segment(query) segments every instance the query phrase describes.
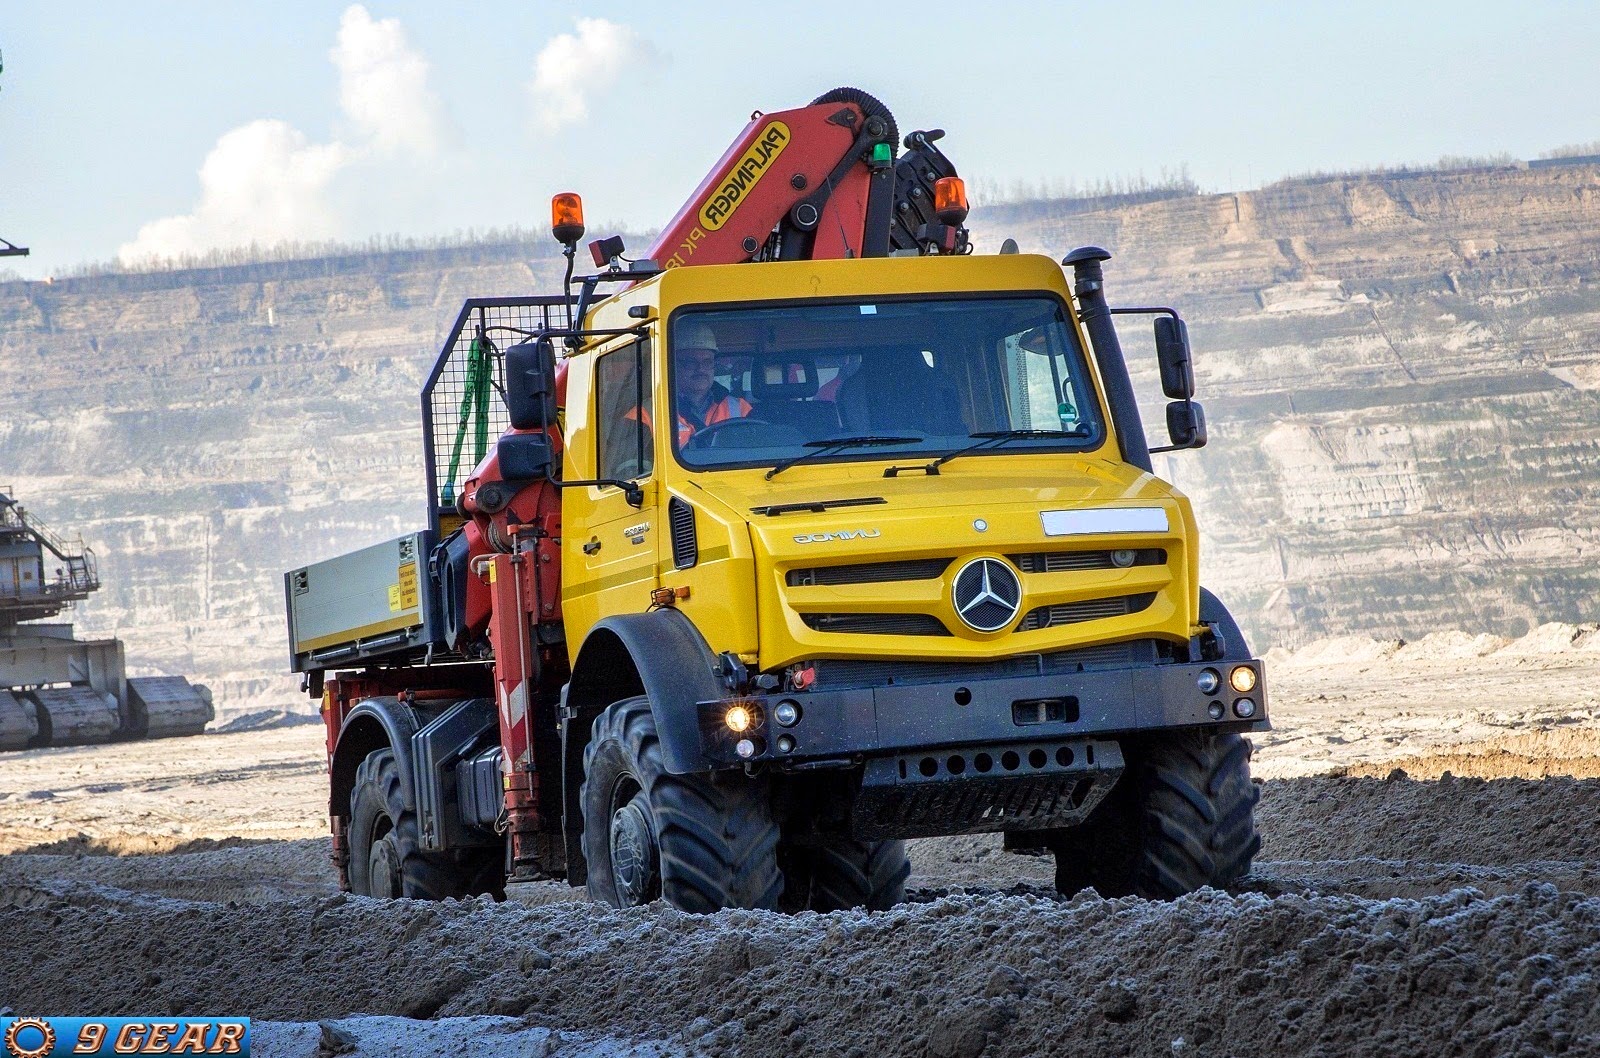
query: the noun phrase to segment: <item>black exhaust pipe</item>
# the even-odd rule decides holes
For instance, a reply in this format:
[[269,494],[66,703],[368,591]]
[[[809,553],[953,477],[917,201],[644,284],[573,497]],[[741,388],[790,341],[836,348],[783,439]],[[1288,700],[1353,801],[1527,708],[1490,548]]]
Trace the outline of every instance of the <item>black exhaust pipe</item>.
[[1111,253],[1095,245],[1076,248],[1061,261],[1073,269],[1080,320],[1088,332],[1117,432],[1121,457],[1126,462],[1148,472],[1154,472],[1149,447],[1125,361],[1104,291],[1102,262],[1110,259]]

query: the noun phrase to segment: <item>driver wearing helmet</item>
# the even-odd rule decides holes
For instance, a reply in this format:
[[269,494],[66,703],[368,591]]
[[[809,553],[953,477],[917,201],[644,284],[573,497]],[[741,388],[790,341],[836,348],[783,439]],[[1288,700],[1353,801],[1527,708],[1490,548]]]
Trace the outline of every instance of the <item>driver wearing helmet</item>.
[[715,375],[718,347],[712,329],[700,322],[690,322],[677,329],[674,359],[676,398],[677,439],[680,446],[686,443],[700,430],[726,420],[748,416],[753,408],[744,398],[731,395],[727,388],[716,382]]

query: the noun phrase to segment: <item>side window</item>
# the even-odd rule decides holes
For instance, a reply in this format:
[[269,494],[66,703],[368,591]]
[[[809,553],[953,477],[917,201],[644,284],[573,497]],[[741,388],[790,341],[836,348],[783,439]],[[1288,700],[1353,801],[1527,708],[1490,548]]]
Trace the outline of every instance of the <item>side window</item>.
[[1003,343],[1003,358],[1009,377],[1010,412],[1012,428],[1024,429],[1071,430],[1082,426],[1083,416],[1068,347],[1058,324],[1035,328],[1006,337]]
[[651,364],[648,342],[641,342],[601,355],[596,366],[598,458],[599,477],[629,480],[647,476],[653,468],[653,450],[651,397],[652,387]]

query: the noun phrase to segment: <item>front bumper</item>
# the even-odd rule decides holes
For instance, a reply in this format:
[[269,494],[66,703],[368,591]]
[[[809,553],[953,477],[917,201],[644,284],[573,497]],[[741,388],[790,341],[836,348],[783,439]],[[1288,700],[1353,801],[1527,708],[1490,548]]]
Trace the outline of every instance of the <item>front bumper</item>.
[[[808,691],[699,703],[703,753],[714,768],[761,763],[781,773],[861,766],[861,780],[851,807],[851,831],[861,839],[1063,827],[1081,822],[1110,791],[1125,767],[1119,738],[1171,730],[1259,731],[1269,729],[1263,664],[1257,659],[1243,662],[1155,665],[1077,673]],[[1232,692],[1227,679],[1242,664],[1255,672],[1255,685],[1249,693]],[[754,722],[743,733],[730,731],[724,718],[735,703],[747,709]],[[788,727],[775,722],[775,708],[786,701],[798,709],[800,718]],[[1200,691],[1200,678],[1208,669],[1217,675],[1219,688],[1208,694]],[[1238,716],[1240,699],[1254,703],[1247,717]]]
[[[1255,660],[1161,665],[1063,674],[802,691],[699,703],[703,755],[715,768],[763,762],[785,770],[860,762],[870,757],[912,754],[960,747],[1026,744],[1187,728],[1259,732],[1269,728],[1263,662]],[[755,722],[743,733],[730,732],[723,719],[734,703],[750,709]],[[1255,671],[1255,687],[1247,694],[1232,692],[1227,675],[1241,664]],[[773,718],[780,702],[792,702],[801,716],[791,727],[781,727]],[[1219,690],[1202,694],[1198,681],[1206,669],[1219,674]],[[1255,706],[1247,718],[1237,715],[1238,701],[1248,698]],[[741,756],[739,741],[751,742],[755,752]]]

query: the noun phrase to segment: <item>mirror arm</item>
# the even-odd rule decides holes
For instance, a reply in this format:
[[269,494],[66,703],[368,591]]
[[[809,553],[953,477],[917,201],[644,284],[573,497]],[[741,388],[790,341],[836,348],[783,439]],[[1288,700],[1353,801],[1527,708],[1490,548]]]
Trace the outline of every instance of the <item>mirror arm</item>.
[[1145,307],[1112,307],[1107,310],[1111,315],[1166,315],[1176,319],[1181,319],[1181,315],[1175,308],[1160,306],[1149,306]]

